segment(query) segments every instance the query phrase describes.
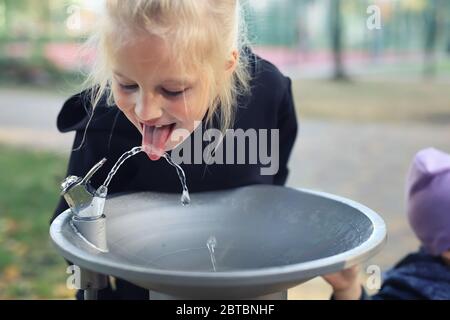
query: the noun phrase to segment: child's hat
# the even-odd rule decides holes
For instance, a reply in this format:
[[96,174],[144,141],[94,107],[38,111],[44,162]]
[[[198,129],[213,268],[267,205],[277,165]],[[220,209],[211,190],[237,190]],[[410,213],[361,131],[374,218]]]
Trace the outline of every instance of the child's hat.
[[413,161],[409,174],[407,183],[408,189],[407,213],[410,224],[426,251],[433,255],[439,255],[450,249],[450,155],[434,148],[428,148],[417,153]]

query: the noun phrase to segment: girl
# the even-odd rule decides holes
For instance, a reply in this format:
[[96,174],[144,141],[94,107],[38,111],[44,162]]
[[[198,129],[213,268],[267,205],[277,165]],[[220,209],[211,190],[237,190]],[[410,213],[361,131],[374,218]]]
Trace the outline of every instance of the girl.
[[[180,192],[177,174],[165,161],[157,161],[164,152],[195,143],[187,138],[195,135],[196,131],[214,128],[223,132],[229,128],[246,130],[279,129],[275,148],[270,150],[278,159],[278,170],[273,175],[261,175],[261,168],[268,164],[259,160],[255,163],[233,164],[194,162],[183,164],[190,192],[209,191],[255,184],[284,184],[288,176],[287,162],[297,134],[297,124],[290,79],[282,75],[275,66],[253,54],[246,41],[238,0],[107,0],[105,13],[98,30],[89,43],[94,45],[97,51],[95,64],[87,82],[87,89],[66,101],[57,119],[57,125],[60,132],[76,131],[74,147],[70,157],[67,174],[82,176],[103,157],[110,159],[93,177],[92,184],[98,186],[121,154],[135,146],[143,145],[147,154],[141,153],[126,161],[109,185],[109,194],[139,191]],[[148,299],[148,291],[116,278],[115,285],[99,292],[99,299]],[[68,208],[64,200],[60,199],[54,217]],[[247,152],[252,148],[247,144],[244,150],[236,150]],[[206,140],[200,145],[205,148]]]

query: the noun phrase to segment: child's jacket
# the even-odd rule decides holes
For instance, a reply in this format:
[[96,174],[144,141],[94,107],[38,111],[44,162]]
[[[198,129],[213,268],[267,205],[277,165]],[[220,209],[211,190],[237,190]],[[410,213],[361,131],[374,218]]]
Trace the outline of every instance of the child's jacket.
[[434,257],[421,250],[419,252],[408,255],[402,260],[392,269],[385,273],[382,287],[378,294],[374,295],[369,299],[378,300],[415,300],[419,299],[430,300],[450,300],[450,266],[447,266],[440,257]]

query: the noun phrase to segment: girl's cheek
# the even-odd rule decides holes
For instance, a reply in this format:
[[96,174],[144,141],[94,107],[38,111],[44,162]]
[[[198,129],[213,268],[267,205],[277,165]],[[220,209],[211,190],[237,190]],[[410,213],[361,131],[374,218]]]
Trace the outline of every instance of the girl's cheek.
[[207,106],[197,93],[195,94],[190,94],[185,96],[185,98],[181,98],[173,107],[173,112],[175,112],[179,117],[189,121],[198,120],[202,119],[207,110]]
[[134,105],[134,99],[128,94],[121,93],[118,88],[113,88],[113,92],[114,100],[117,106],[123,111],[128,111],[132,109]]
[[178,102],[173,106],[172,107],[173,112],[176,113],[177,118],[185,119],[189,119],[190,115],[190,110],[189,101],[181,98],[179,102]]

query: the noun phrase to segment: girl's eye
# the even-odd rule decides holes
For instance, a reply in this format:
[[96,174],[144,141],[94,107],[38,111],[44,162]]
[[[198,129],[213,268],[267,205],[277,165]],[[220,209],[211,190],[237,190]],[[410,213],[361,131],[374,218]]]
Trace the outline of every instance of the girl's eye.
[[180,95],[186,91],[186,90],[177,91],[173,91],[167,90],[163,88],[162,87],[162,92],[166,95],[170,97],[176,97]]
[[120,87],[125,90],[129,91],[133,91],[138,89],[138,85],[137,84],[131,85],[127,85],[119,84]]

